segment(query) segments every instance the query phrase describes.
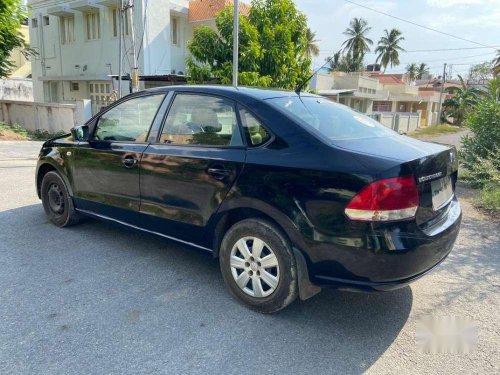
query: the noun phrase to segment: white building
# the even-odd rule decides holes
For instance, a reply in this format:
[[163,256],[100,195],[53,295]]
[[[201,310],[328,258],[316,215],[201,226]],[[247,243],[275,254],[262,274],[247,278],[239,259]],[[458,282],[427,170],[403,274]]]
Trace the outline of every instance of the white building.
[[[109,76],[118,74],[119,58],[119,0],[28,0],[28,4],[31,8],[29,20],[31,46],[37,49],[39,56],[33,60],[32,69],[34,100],[38,102],[73,102],[80,99],[90,99],[96,104],[106,101],[112,91],[118,87],[117,80],[112,80]],[[162,75],[177,74],[182,76],[185,72],[186,44],[192,33],[192,27],[188,21],[188,0],[135,0],[133,11],[138,54],[139,75]],[[124,27],[125,38],[124,43],[123,74],[130,73],[133,65],[130,21],[126,20]],[[126,95],[129,91],[128,81],[122,81],[122,93]]]

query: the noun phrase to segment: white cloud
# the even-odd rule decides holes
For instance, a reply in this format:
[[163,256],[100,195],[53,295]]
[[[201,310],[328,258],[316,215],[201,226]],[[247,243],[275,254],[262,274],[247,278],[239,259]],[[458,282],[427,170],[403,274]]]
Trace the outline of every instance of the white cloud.
[[446,8],[464,5],[474,5],[483,3],[483,1],[481,0],[427,0],[427,4],[432,7],[441,8]]

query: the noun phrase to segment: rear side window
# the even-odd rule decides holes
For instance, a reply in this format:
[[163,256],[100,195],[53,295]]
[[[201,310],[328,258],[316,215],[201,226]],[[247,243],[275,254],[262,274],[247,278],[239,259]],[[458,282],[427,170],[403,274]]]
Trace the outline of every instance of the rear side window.
[[270,135],[267,131],[262,125],[250,112],[243,108],[240,108],[240,117],[243,129],[248,145],[253,146],[257,146],[262,144],[266,142],[270,139]]
[[237,123],[234,103],[226,99],[208,95],[188,94],[177,94],[175,97],[170,109],[160,138],[161,143],[185,145],[220,146],[241,146],[242,142]]
[[299,120],[300,123],[306,124],[309,129],[323,138],[330,141],[383,137],[397,135],[397,133],[387,128],[378,122],[365,115],[356,112],[345,106],[331,102],[329,100],[316,97],[285,97],[281,98],[268,99],[273,106]]
[[102,114],[98,121],[94,137],[98,140],[118,141],[139,142],[145,142],[151,124],[165,95],[152,95],[133,98],[122,103]]

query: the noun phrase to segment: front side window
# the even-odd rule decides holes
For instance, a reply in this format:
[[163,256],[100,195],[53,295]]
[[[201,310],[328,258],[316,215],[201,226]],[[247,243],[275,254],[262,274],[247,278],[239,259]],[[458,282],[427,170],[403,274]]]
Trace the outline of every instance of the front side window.
[[141,142],[145,141],[151,124],[160,105],[165,95],[153,95],[134,98],[126,101],[120,104],[106,112],[99,118],[94,138],[97,140],[116,141]]
[[86,40],[96,40],[100,38],[100,20],[99,13],[97,12],[93,12],[91,13],[86,13],[85,16]]
[[345,106],[334,103],[326,99],[318,97],[281,97],[268,100],[274,107],[296,119],[307,126],[308,129],[317,134],[325,140],[334,142],[344,140],[383,137],[396,135],[398,134],[367,116],[357,112]]
[[242,141],[238,129],[234,105],[232,101],[225,99],[206,95],[184,94],[177,94],[169,111],[160,139],[161,143],[188,145],[223,146],[242,146]]
[[243,108],[240,108],[240,117],[243,129],[248,145],[253,146],[257,146],[262,144],[266,142],[270,139],[270,135],[258,120],[247,110]]

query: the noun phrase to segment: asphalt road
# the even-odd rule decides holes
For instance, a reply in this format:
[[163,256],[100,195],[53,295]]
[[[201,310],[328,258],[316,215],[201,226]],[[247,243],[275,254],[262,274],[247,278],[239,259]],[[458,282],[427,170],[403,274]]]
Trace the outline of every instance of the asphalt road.
[[[217,263],[208,256],[180,245],[93,220],[67,229],[56,228],[47,221],[34,189],[34,161],[40,145],[28,142],[0,142],[0,374],[189,374],[312,373],[316,374],[351,373],[499,373],[500,242],[499,225],[471,208],[469,191],[459,190],[464,212],[462,231],[453,252],[436,271],[408,287],[391,293],[367,294],[325,290],[308,301],[295,303],[276,315],[259,315],[236,303],[225,290]],[[471,354],[418,354],[415,342],[415,331],[418,320],[429,315],[470,317],[480,329],[477,349]]]

